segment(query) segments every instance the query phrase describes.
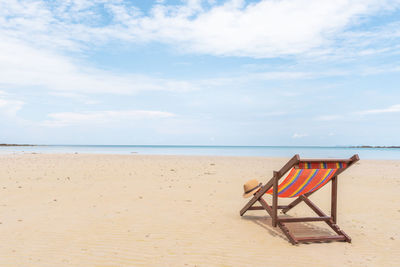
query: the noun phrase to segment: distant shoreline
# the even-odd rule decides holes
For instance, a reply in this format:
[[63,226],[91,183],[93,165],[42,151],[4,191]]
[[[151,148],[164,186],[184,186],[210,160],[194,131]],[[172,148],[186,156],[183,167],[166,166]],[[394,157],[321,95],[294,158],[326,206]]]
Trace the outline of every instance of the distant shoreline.
[[350,148],[400,148],[400,146],[350,146]]
[[28,144],[0,144],[0,146],[36,146],[38,145]]
[[[111,146],[118,146],[122,147],[126,146],[131,147],[145,147],[149,146],[160,147],[286,147],[284,146],[244,146],[240,145],[236,146],[229,146],[223,145],[219,146],[201,145],[49,145],[27,144],[10,144],[2,143],[4,144],[0,144],[0,147],[10,147],[43,146],[86,146],[91,147],[102,146],[106,147]],[[378,146],[363,145],[359,146],[334,146],[330,147],[328,146],[325,148],[334,148],[338,147],[347,148],[375,148],[380,149],[384,148],[385,149],[396,148],[400,148],[400,146]],[[314,147],[312,146],[298,146],[301,147]],[[288,146],[288,147],[292,147],[293,146]],[[315,146],[318,147],[322,147],[320,146]]]

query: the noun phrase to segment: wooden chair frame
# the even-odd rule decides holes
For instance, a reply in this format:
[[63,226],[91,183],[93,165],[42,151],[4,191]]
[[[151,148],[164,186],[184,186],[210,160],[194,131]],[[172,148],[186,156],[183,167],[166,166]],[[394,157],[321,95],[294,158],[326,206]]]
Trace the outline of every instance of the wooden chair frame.
[[[241,217],[249,210],[266,210],[272,219],[272,226],[274,227],[278,226],[293,245],[303,242],[343,241],[351,243],[351,238],[343,231],[339,227],[336,223],[337,221],[337,188],[338,180],[337,176],[360,159],[357,154],[348,159],[301,159],[297,154],[292,158],[278,171],[273,171],[273,176],[265,185],[261,187],[259,191],[255,193],[252,199],[244,206],[240,212]],[[283,177],[289,170],[299,164],[301,161],[306,162],[342,162],[347,164],[346,167],[339,169],[331,179],[331,216],[329,216],[316,206],[308,197],[318,190],[302,195],[287,205],[278,205],[278,185],[279,179]],[[306,237],[295,237],[286,226],[285,223],[298,222],[313,222],[315,221],[323,221],[338,235],[330,236]],[[309,206],[319,217],[301,217],[291,218],[278,216],[278,210],[281,210],[284,214],[302,202],[303,202]],[[272,197],[272,204],[271,206],[261,197],[272,187],[273,192]],[[262,206],[252,206],[258,201]]]

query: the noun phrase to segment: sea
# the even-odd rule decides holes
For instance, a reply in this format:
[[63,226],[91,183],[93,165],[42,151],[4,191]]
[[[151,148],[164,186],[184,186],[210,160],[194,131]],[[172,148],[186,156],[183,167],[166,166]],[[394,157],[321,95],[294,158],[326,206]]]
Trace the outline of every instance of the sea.
[[303,158],[348,158],[357,153],[361,159],[381,159],[386,160],[391,159],[400,160],[400,148],[362,148],[339,146],[332,147],[326,146],[211,146],[189,145],[37,145],[35,146],[0,146],[0,154],[43,153],[72,153],[107,154],[127,154],[150,155],[191,155],[214,156],[246,156],[269,157],[291,157],[295,154],[299,154]]

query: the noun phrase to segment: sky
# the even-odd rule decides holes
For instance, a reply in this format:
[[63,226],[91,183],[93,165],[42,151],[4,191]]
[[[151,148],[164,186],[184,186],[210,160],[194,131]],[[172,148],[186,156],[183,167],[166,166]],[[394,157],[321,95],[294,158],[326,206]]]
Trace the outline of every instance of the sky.
[[273,145],[302,146],[375,145],[400,145],[400,0],[250,0],[149,0],[133,1],[111,0],[0,0],[0,143],[63,144],[166,145]]

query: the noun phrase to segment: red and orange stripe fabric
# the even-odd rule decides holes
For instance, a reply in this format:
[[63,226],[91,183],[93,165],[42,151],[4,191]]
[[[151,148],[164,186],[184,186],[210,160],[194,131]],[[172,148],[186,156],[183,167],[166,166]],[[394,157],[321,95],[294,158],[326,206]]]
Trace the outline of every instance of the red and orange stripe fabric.
[[343,168],[347,167],[347,164],[343,162],[300,162],[298,166],[298,168],[303,169],[336,169]]
[[[317,190],[323,186],[334,176],[338,169],[346,167],[346,164],[341,162],[330,163],[324,162],[301,162],[298,167],[292,168],[287,177],[279,184],[278,189],[278,197],[290,198],[299,196]],[[266,192],[269,194],[274,193],[272,188]]]

